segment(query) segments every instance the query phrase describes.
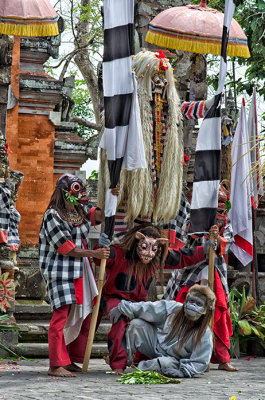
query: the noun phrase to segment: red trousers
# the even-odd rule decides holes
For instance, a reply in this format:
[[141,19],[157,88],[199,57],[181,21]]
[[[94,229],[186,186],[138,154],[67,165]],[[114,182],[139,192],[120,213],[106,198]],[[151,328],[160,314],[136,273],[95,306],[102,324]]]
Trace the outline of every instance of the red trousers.
[[[110,365],[111,369],[120,369],[125,370],[127,366],[127,357],[125,336],[126,328],[130,322],[129,318],[123,316],[123,318],[116,323],[112,325],[111,329],[108,334],[108,348],[110,361]],[[108,317],[111,310],[119,304],[121,300],[116,298],[105,297],[107,307],[105,311]],[[149,358],[137,350],[134,358],[132,363],[137,364],[142,360],[146,360]],[[103,312],[99,312],[99,317],[97,322],[97,326],[98,326],[103,315]]]
[[54,367],[57,366],[65,366],[70,364],[73,362],[79,363],[83,363],[83,360],[85,352],[89,330],[91,317],[91,314],[84,320],[78,337],[72,342],[67,346],[66,345],[64,339],[63,330],[67,320],[70,305],[64,305],[54,311],[50,323],[48,332],[49,354],[50,366]]

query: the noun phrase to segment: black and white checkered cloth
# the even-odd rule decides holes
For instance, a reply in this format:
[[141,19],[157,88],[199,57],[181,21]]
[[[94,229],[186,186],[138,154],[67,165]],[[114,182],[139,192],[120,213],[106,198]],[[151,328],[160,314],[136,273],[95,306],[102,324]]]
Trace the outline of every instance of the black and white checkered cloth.
[[[181,269],[173,271],[171,276],[169,280],[164,294],[162,299],[170,300],[174,300],[182,287],[186,286],[190,287],[194,285],[195,283],[199,283],[202,272],[205,268],[208,268],[208,261],[202,261],[201,263]],[[222,284],[224,290],[227,296],[227,300],[229,294],[227,282],[227,266],[225,260],[223,256],[216,256],[214,262],[214,268],[218,273],[220,277]],[[234,241],[233,236],[232,225],[228,222],[222,236],[227,240],[226,253]],[[205,237],[201,237],[203,238],[196,239],[196,242],[192,244],[196,246],[204,244]]]
[[81,225],[75,226],[62,219],[56,210],[52,209],[48,209],[44,215],[39,236],[39,262],[41,272],[46,281],[48,294],[51,302],[52,308],[56,309],[66,304],[72,304],[76,302],[74,286],[73,280],[82,277],[82,258],[76,258],[60,254],[57,250],[68,241],[72,241],[77,247],[82,248],[84,243],[87,248],[89,248],[88,234],[91,223],[87,218]]
[[10,205],[11,193],[10,186],[5,182],[0,182],[0,231],[6,232],[6,236],[9,229],[10,219],[10,209],[11,203]]
[[222,40],[219,77],[218,87],[215,95],[214,102],[208,111],[200,127],[196,145],[195,153],[194,174],[191,207],[191,215],[190,232],[197,233],[203,233],[208,232],[210,227],[215,224],[218,201],[218,193],[220,178],[221,148],[221,98],[224,87],[227,69],[227,45],[229,37],[229,31],[235,8],[235,0],[225,0],[225,7]]
[[20,213],[18,212],[14,206],[11,206],[10,211],[11,211],[10,216],[10,221],[8,233],[8,244],[13,251],[17,251],[19,247],[20,243],[20,239],[18,231],[19,224],[21,219]]
[[187,221],[189,221],[190,215],[190,205],[188,201],[183,192],[182,193],[180,203],[179,213],[175,219],[171,219],[168,224],[163,225],[163,229],[168,229],[175,232],[175,238],[179,240],[184,241],[185,230],[182,229],[187,225]]

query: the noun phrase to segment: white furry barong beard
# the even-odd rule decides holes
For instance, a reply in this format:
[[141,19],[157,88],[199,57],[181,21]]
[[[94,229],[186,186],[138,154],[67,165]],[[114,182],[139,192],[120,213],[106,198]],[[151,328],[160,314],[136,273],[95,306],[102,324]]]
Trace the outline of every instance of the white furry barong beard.
[[[127,206],[126,220],[131,221],[140,216],[153,216],[154,221],[168,222],[171,218],[175,218],[178,213],[182,188],[183,160],[182,123],[180,108],[180,101],[175,86],[172,68],[167,59],[162,60],[169,67],[165,72],[165,77],[168,83],[167,88],[168,113],[167,117],[166,136],[166,141],[163,153],[163,158],[157,191],[155,196],[152,175],[152,144],[153,128],[150,120],[152,93],[152,83],[151,79],[153,74],[158,71],[160,59],[152,52],[148,51],[142,51],[135,56],[133,60],[133,68],[137,77],[138,93],[146,161],[147,165],[147,169],[140,169],[136,171],[130,171],[122,170],[120,178],[120,195],[118,200],[118,204],[126,202]],[[109,185],[109,177],[106,156],[101,150],[100,174],[99,179],[99,193],[98,200],[101,207],[104,206],[105,196],[105,192]]]

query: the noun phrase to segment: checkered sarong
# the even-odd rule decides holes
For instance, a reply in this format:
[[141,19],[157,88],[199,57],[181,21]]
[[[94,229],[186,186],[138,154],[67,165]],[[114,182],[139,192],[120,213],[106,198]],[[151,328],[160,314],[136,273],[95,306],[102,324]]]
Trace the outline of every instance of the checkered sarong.
[[20,239],[18,231],[18,227],[20,222],[21,217],[19,213],[14,206],[11,206],[10,211],[11,211],[10,216],[10,222],[8,234],[8,244],[10,247],[12,251],[18,251],[18,250],[20,243]]
[[[196,283],[198,283],[198,277],[201,273],[204,268],[208,268],[208,261],[203,261],[195,266],[191,266],[178,270],[174,270],[169,280],[164,294],[162,299],[170,300],[174,300],[182,287],[186,286],[189,287],[193,286]],[[218,273],[220,277],[222,284],[224,290],[227,296],[227,300],[229,294],[227,282],[227,266],[225,260],[223,256],[216,256],[214,262],[214,268]],[[227,240],[226,253],[230,247],[234,240],[233,235],[231,224],[228,222],[222,236]],[[205,239],[203,236],[202,238],[196,239],[195,246],[203,244]]]
[[79,248],[85,247],[89,249],[89,242],[88,235],[91,222],[86,218],[81,225],[73,225],[62,219],[57,211],[53,209],[49,209],[45,212],[41,228],[39,238],[39,262],[41,272],[45,279],[48,293],[52,308],[55,309],[67,304],[71,304],[76,303],[74,285],[73,280],[82,277],[82,258],[76,258],[60,254],[57,250],[68,241],[72,242]]
[[171,219],[168,224],[163,225],[163,229],[169,229],[167,230],[172,231],[176,234],[174,234],[175,238],[179,240],[184,241],[185,230],[184,232],[182,227],[186,226],[188,219],[189,221],[190,213],[190,205],[183,192],[182,193],[180,203],[179,213],[175,219]]
[[10,203],[11,195],[10,186],[5,182],[0,182],[0,231],[3,231],[4,235],[2,235],[2,240],[6,235],[6,244],[7,242],[7,237],[9,228],[10,220]]

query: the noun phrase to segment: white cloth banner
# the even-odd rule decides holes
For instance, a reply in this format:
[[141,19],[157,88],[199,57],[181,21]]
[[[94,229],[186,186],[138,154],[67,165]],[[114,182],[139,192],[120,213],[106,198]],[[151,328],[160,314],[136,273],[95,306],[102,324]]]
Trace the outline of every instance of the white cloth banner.
[[245,110],[244,100],[243,98],[243,103],[232,146],[232,163],[231,186],[231,195],[230,193],[232,208],[229,213],[229,218],[231,222],[233,230],[235,242],[230,249],[245,267],[253,258],[253,244],[252,223],[251,194],[250,175],[251,165],[249,149],[250,149]]
[[97,286],[95,280],[88,258],[84,257],[83,260],[83,304],[72,304],[71,307],[64,330],[64,337],[66,345],[74,341],[78,336],[80,332],[83,322],[88,315],[92,312],[93,306],[93,300],[98,294]]

